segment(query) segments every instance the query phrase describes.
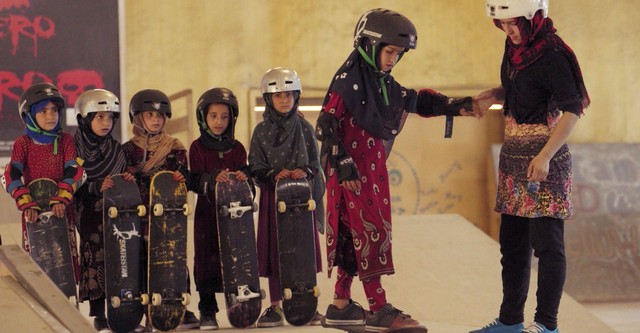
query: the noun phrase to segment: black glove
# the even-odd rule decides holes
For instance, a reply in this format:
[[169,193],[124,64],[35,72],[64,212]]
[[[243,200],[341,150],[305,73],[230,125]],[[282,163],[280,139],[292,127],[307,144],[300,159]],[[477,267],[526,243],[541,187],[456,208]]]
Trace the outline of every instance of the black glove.
[[338,178],[340,182],[348,180],[356,180],[360,179],[356,165],[351,157],[345,153],[336,159],[337,163]]

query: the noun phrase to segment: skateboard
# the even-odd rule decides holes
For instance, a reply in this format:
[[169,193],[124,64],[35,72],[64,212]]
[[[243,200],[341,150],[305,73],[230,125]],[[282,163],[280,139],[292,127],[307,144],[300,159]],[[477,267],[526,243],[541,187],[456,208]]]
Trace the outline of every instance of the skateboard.
[[319,292],[316,278],[315,229],[313,221],[313,211],[316,205],[311,195],[311,189],[309,183],[306,179],[295,180],[291,179],[281,179],[276,184],[276,196],[277,213],[276,213],[281,286],[283,290],[283,310],[286,321],[295,326],[305,325],[311,321],[316,314]]
[[238,180],[231,173],[229,182],[216,182],[215,194],[222,273],[225,299],[228,317],[231,325],[238,328],[245,328],[253,325],[260,316],[262,300],[265,294],[260,288],[253,212],[257,211],[257,206],[253,199],[253,195],[247,182]]
[[[324,328],[328,328],[340,330],[345,331],[349,333],[365,333],[365,325],[357,325],[335,326],[327,326],[325,322],[325,318],[322,318],[321,324]],[[402,327],[401,328],[389,329],[381,331],[379,332],[390,333],[426,333],[429,331],[425,326],[419,325],[418,326]]]
[[177,182],[173,180],[173,172],[167,171],[160,171],[152,177],[150,185],[150,202],[149,207],[151,211],[149,224],[148,247],[148,293],[151,297],[148,314],[152,326],[161,331],[168,331],[177,328],[183,319],[186,308],[190,300],[190,296],[187,292],[187,264],[186,260],[187,252],[186,240],[187,228],[187,217],[189,210],[187,203],[187,188],[184,182]]
[[36,221],[26,223],[26,227],[30,246],[30,256],[34,261],[73,304],[77,305],[77,294],[74,269],[66,216],[61,218],[55,216],[51,210],[50,204],[51,198],[57,194],[58,190],[57,182],[46,178],[32,180],[28,186],[33,200],[41,209]]
[[141,321],[144,313],[144,305],[148,304],[148,295],[140,292],[140,255],[142,236],[139,232],[140,228],[140,217],[146,215],[146,208],[143,204],[138,187],[134,181],[125,181],[122,175],[115,175],[111,177],[114,183],[113,187],[103,192],[103,214],[105,278],[105,292],[107,300],[107,318],[110,329],[115,332],[132,332]]

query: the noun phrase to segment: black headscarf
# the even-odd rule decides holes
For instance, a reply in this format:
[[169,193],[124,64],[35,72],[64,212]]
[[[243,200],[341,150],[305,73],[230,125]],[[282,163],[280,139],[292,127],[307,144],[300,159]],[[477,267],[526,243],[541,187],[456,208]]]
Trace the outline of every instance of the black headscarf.
[[124,172],[126,167],[126,158],[120,143],[111,136],[111,132],[104,137],[100,137],[93,132],[90,124],[97,113],[90,113],[87,117],[81,118],[78,122],[79,127],[74,136],[78,157],[84,160],[83,168],[86,172],[89,179],[97,179]]

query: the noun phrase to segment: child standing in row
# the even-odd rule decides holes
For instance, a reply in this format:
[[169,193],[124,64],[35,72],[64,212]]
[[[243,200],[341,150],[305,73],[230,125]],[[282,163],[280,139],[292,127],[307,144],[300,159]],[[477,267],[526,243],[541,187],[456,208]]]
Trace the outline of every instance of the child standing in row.
[[[269,278],[269,290],[271,305],[258,320],[257,327],[275,327],[284,325],[284,318],[281,306],[282,292],[279,277],[279,262],[277,242],[275,195],[275,181],[286,178],[300,179],[306,178],[311,180],[313,197],[317,204],[314,216],[317,225],[322,225],[324,220],[324,208],[322,198],[324,191],[324,182],[313,127],[298,111],[298,103],[301,92],[301,83],[296,71],[287,68],[277,67],[266,72],[262,79],[261,87],[266,106],[263,121],[256,126],[251,141],[249,157],[249,163],[252,175],[260,187],[259,215],[257,245],[260,276]],[[317,272],[321,272],[321,258],[318,237],[316,232],[316,262]],[[320,325],[321,315],[317,314],[311,324]]]
[[215,183],[229,181],[229,173],[234,171],[236,179],[243,180],[248,180],[247,152],[242,144],[234,138],[235,124],[239,113],[237,99],[231,90],[224,88],[215,88],[205,91],[197,102],[196,115],[201,136],[191,144],[189,152],[189,159],[191,170],[189,189],[198,194],[194,224],[194,246],[195,250],[194,265],[194,277],[200,300],[198,306],[200,313],[200,330],[211,330],[218,329],[216,314],[219,310],[214,293],[223,291],[215,198]]
[[[129,164],[128,171],[137,178],[143,202],[149,202],[149,193],[151,177],[157,172],[165,170],[174,171],[173,180],[180,182],[185,182],[188,176],[187,153],[185,146],[177,139],[172,137],[165,132],[167,120],[171,118],[171,107],[169,99],[164,93],[158,90],[148,89],[137,92],[132,98],[130,102],[129,118],[133,126],[133,138],[124,144],[123,148]],[[182,323],[180,327],[189,329],[198,327],[199,321],[192,312],[187,310]],[[143,268],[143,284],[146,291],[147,261],[147,243],[143,242],[144,252],[140,262]],[[141,227],[145,240],[148,239],[148,219],[142,219]]]
[[[120,103],[116,95],[109,91],[101,89],[94,89],[82,93],[76,101],[75,110],[78,126],[74,139],[79,157],[84,161],[83,166],[87,174],[87,181],[76,193],[76,210],[77,224],[80,237],[80,264],[81,272],[79,284],[79,297],[80,301],[89,300],[89,316],[95,317],[94,326],[98,332],[109,330],[105,314],[104,253],[102,192],[114,185],[109,176],[125,172],[127,164],[126,158],[120,142],[113,138],[111,133],[120,115]],[[125,180],[136,181],[131,174],[125,173]]]
[[60,113],[65,109],[65,102],[57,87],[49,83],[38,83],[28,88],[21,96],[19,102],[19,112],[22,120],[26,127],[26,134],[17,138],[14,143],[10,162],[6,166],[2,181],[3,185],[7,191],[16,201],[17,207],[22,213],[22,247],[28,253],[30,249],[25,223],[36,222],[39,212],[39,208],[32,198],[27,185],[33,180],[40,178],[48,178],[57,182],[59,188],[56,196],[52,198],[50,203],[53,213],[59,217],[67,216],[69,238],[77,282],[79,274],[78,259],[72,203],[74,193],[85,179],[84,169],[76,161],[77,157],[73,137],[66,133],[62,132],[62,121]]

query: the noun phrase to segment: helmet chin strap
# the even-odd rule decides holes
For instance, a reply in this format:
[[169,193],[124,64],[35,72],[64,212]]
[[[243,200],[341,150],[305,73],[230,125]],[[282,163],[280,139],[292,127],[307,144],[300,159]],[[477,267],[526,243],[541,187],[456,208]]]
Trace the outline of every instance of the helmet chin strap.
[[[367,55],[364,49],[360,46],[358,46],[358,50],[360,54],[367,63],[374,68],[376,72],[380,72],[380,71],[377,66],[375,61],[372,59],[375,59],[375,55],[376,47],[372,46],[371,56]],[[386,85],[384,82],[384,77],[380,77],[380,83],[383,97],[385,105],[389,105],[388,96],[387,92]]]
[[[54,144],[54,155],[57,155],[58,147],[58,140],[59,134],[55,134],[45,131],[38,126],[36,121],[33,119],[29,113],[25,114],[30,118],[32,124],[30,124],[27,122],[25,122],[26,127],[33,132],[37,134],[46,136],[55,137]],[[31,125],[35,123],[37,125]]]

